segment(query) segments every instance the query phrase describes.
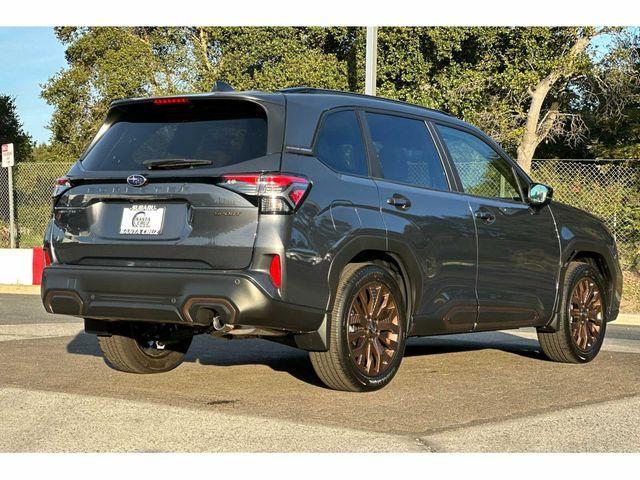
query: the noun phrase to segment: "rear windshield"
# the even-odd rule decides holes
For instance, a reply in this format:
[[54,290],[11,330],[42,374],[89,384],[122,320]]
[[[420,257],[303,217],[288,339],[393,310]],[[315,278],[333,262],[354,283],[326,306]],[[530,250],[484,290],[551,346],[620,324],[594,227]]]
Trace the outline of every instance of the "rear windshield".
[[210,101],[198,100],[187,104],[167,105],[156,105],[151,102],[126,106],[116,121],[90,150],[82,160],[83,167],[87,170],[97,171],[138,170],[146,168],[142,162],[153,160],[211,160],[211,167],[223,167],[267,155],[267,121],[265,112],[261,107],[251,102],[218,100]]

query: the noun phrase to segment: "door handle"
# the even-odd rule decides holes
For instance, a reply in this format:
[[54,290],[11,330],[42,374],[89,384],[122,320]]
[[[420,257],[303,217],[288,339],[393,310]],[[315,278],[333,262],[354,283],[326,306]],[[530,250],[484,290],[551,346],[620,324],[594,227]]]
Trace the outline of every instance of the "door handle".
[[391,205],[401,210],[406,210],[410,208],[411,204],[410,200],[402,195],[398,194],[394,194],[392,197],[388,198],[386,202]]
[[490,212],[486,211],[479,211],[475,212],[475,217],[489,224],[494,222],[496,217],[495,216],[495,215]]

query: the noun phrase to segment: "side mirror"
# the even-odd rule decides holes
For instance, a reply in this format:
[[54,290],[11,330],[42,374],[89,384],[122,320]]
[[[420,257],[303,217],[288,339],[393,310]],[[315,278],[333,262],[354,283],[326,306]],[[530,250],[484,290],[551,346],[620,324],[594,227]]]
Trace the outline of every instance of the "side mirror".
[[547,185],[535,183],[530,185],[527,200],[530,205],[539,207],[548,204],[551,200],[553,193],[553,189]]

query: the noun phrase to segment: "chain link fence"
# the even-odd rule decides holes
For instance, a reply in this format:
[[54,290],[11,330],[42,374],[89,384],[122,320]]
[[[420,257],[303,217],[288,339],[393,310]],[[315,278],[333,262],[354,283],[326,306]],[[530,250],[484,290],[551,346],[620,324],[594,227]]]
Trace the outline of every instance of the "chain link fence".
[[591,213],[603,220],[616,239],[621,256],[621,262],[624,269],[637,268],[640,263],[640,160],[597,160],[547,160],[543,161],[535,161],[532,166],[531,176],[537,181],[551,185],[554,189],[554,200],[578,207]]
[[[16,164],[13,168],[13,188],[15,217],[16,247],[27,248],[42,245],[44,230],[51,214],[51,195],[55,180],[67,172],[72,163],[36,163],[26,162]],[[0,248],[6,248],[10,246],[8,186],[8,173],[6,168],[0,168]]]
[[[554,189],[554,199],[584,209],[601,218],[616,237],[626,267],[636,266],[640,257],[640,194],[639,189],[640,161],[600,160],[537,160],[533,162],[531,175],[537,181],[551,185]],[[16,245],[20,247],[41,246],[44,229],[50,216],[51,202],[50,197],[55,179],[65,174],[72,163],[19,163],[14,168],[14,187],[16,238]],[[7,168],[1,168],[0,176],[0,248],[6,248],[10,246]],[[495,188],[504,189],[505,185],[496,185]]]
[[9,203],[8,172],[8,168],[0,168],[0,248],[6,248],[10,246],[9,227]]

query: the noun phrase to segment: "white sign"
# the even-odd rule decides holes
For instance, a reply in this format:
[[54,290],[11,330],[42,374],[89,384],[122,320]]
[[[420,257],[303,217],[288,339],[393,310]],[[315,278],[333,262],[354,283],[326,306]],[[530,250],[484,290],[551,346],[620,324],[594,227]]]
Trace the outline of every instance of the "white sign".
[[5,168],[14,166],[14,146],[12,142],[8,144],[3,144],[1,148],[2,154],[2,167]]

